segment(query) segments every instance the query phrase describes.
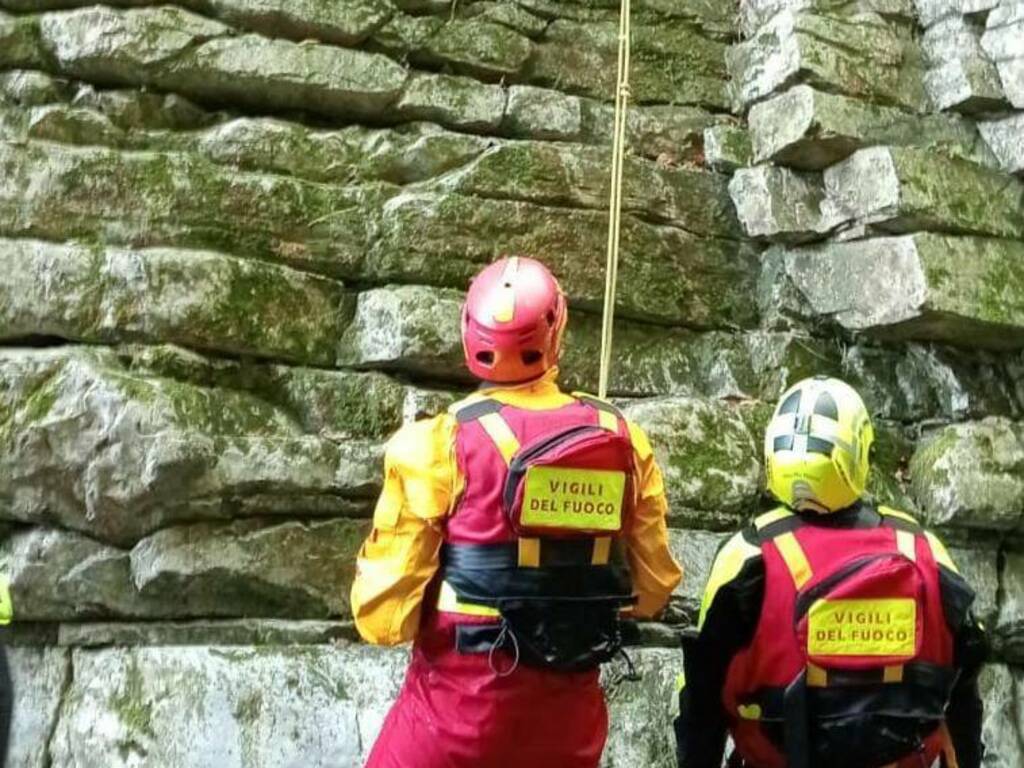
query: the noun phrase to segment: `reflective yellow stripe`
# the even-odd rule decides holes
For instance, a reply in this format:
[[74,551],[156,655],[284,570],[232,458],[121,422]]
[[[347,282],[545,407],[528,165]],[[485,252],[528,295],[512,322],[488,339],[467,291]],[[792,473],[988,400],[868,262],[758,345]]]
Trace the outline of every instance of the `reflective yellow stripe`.
[[591,565],[604,565],[609,562],[611,550],[612,537],[599,537],[594,539]]
[[793,533],[789,532],[782,534],[774,539],[774,543],[778,548],[794,581],[797,589],[801,589],[811,578],[813,574],[811,567],[801,546]]
[[737,708],[737,712],[740,718],[746,720],[759,720],[762,716],[762,709],[759,704],[753,703],[755,704],[744,705],[740,704]]
[[520,567],[540,567],[540,539],[536,538],[520,538],[518,541],[518,563]]
[[686,681],[685,672],[681,672],[677,674],[675,682],[675,689],[677,693],[682,691],[686,686]]
[[914,534],[908,531],[900,530],[896,530],[896,539],[898,550],[907,558],[916,562],[916,538]]
[[495,444],[502,456],[506,464],[510,464],[513,457],[520,447],[519,441],[505,420],[497,413],[490,413],[480,418],[479,422]]
[[828,684],[828,676],[826,670],[813,664],[807,664],[807,675],[806,679],[808,687],[826,687]]
[[13,618],[13,603],[10,592],[9,582],[7,578],[0,576],[0,625],[5,625],[10,623]]
[[925,535],[928,542],[934,558],[937,563],[951,570],[955,573],[960,573],[951,557],[947,549],[941,540],[930,532],[926,532]]
[[491,298],[492,318],[495,322],[502,323],[512,322],[515,314],[515,301],[516,297],[515,290],[512,286],[514,278],[518,270],[519,262],[518,257],[513,257],[508,260],[502,278],[503,287],[494,292]]
[[760,531],[767,526],[773,523],[791,516],[795,513],[783,507],[771,511],[763,514],[757,517],[754,522],[755,528]]
[[760,548],[748,543],[741,532],[734,535],[719,552],[714,562],[702,599],[698,623],[698,629],[703,626],[704,619],[719,590],[738,576],[743,566],[748,560],[761,554]]
[[500,612],[496,609],[489,606],[460,602],[456,593],[448,582],[443,581],[440,588],[437,605],[439,611],[466,615],[486,617],[500,617]]
[[920,525],[914,517],[907,513],[887,507],[881,506],[878,510],[881,515],[885,516],[898,518],[915,525]]
[[899,683],[903,681],[904,665],[884,666],[883,677],[883,683]]
[[618,429],[618,420],[614,413],[603,410],[598,410],[599,423],[601,427],[609,431],[616,432]]

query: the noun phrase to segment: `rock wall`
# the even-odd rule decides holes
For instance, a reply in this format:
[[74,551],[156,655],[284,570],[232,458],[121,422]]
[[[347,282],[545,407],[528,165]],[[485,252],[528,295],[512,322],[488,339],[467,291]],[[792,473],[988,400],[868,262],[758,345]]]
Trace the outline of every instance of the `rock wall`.
[[[353,561],[379,487],[382,441],[405,420],[439,411],[468,388],[457,339],[460,292],[478,266],[507,250],[534,253],[558,271],[574,306],[563,373],[568,386],[593,389],[596,380],[617,21],[615,0],[186,0],[163,6],[144,0],[0,0],[0,563],[11,575],[19,622],[8,634],[18,692],[11,765],[22,768],[359,766],[400,681],[405,652],[358,645],[346,603]],[[645,626],[641,684],[607,676],[614,726],[604,765],[616,768],[673,765],[670,722],[679,633],[691,628],[707,568],[722,537],[761,508],[760,435],[773,402],[789,383],[817,371],[842,375],[862,390],[878,420],[880,448],[872,492],[939,527],[974,585],[998,652],[984,679],[989,767],[1024,765],[1024,171],[1024,4],[1019,0],[665,0],[637,0],[613,392],[650,434],[668,478],[673,546],[688,572],[663,621]]]

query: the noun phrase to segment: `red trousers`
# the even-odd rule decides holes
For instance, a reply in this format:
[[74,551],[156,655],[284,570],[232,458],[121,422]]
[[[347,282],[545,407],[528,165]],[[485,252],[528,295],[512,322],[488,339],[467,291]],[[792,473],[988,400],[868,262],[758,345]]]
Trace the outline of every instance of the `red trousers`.
[[[597,671],[567,674],[519,666],[505,677],[492,670],[486,654],[458,654],[453,648],[449,631],[427,632],[417,641],[402,690],[387,717],[365,768],[597,768],[607,735],[607,713]],[[507,654],[497,653],[494,660],[496,669],[507,669],[513,662]]]

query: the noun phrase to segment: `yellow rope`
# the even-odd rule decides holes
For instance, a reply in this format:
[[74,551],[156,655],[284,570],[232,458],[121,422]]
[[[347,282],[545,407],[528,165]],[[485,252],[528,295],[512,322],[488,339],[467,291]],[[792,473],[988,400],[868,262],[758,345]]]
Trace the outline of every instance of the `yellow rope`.
[[618,44],[618,58],[612,150],[612,165],[610,191],[608,241],[607,252],[598,395],[606,398],[611,361],[613,329],[621,224],[623,166],[625,151],[626,122],[629,93],[630,51],[630,0],[621,0]]

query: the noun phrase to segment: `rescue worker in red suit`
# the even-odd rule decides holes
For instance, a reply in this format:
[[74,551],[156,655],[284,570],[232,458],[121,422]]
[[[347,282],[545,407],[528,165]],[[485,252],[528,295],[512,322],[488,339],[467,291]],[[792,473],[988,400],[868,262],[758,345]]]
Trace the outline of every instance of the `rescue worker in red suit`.
[[704,593],[695,640],[684,640],[684,670],[676,730],[680,768],[721,768],[727,732],[736,745],[727,765],[759,768],[979,768],[984,751],[981,739],[982,708],[976,679],[987,650],[984,633],[970,610],[974,595],[940,540],[904,512],[878,505],[864,495],[874,428],[860,396],[842,381],[821,377],[802,381],[783,395],[766,432],[765,452],[768,489],[781,504],[729,539],[718,552]]
[[406,425],[391,440],[386,451],[384,488],[374,513],[373,529],[360,552],[351,601],[358,631],[370,643],[389,645],[415,640],[407,676],[369,757],[368,768],[596,768],[607,736],[607,715],[598,666],[619,654],[629,625],[626,618],[651,618],[660,612],[682,576],[667,547],[663,480],[644,433],[603,400],[561,392],[557,382],[560,345],[567,318],[566,300],[555,278],[539,261],[515,256],[489,265],[471,283],[461,321],[467,368],[484,383],[478,391],[440,416]]

